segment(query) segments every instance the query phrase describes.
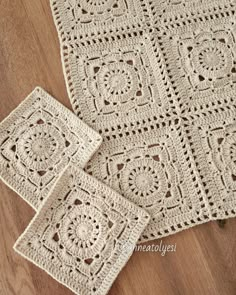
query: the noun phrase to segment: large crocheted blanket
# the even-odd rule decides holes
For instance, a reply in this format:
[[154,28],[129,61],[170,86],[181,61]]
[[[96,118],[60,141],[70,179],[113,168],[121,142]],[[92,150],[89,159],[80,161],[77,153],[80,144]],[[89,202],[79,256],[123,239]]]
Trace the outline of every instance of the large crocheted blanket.
[[125,0],[51,0],[52,11],[59,35],[64,72],[70,99],[75,113],[103,136],[105,142],[87,166],[87,171],[151,214],[151,221],[142,236],[140,241],[155,239],[213,219],[220,219],[235,216],[236,200],[235,196],[236,184],[236,122],[235,109],[236,53],[235,41],[236,35],[236,2],[232,0]]

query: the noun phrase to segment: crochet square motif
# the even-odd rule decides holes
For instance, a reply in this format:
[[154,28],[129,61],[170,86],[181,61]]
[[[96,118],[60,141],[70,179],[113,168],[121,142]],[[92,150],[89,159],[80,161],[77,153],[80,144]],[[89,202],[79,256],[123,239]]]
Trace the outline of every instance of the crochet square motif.
[[101,143],[101,137],[95,132],[78,119],[75,115],[41,89],[37,87],[34,92],[13,111],[0,125],[0,176],[11,188],[17,192],[32,206],[37,209],[48,193],[58,176],[67,164],[73,162],[83,167]]
[[166,235],[172,231],[178,231],[185,226],[184,222],[193,219],[204,219],[208,212],[205,199],[200,196],[200,192],[204,195],[203,191],[195,173],[188,164],[188,160],[191,155],[184,147],[186,143],[185,135],[180,126],[170,128],[165,128],[161,131],[147,134],[143,136],[141,141],[136,137],[131,138],[128,143],[126,139],[103,145],[86,167],[86,171],[115,189],[128,199],[147,211],[152,217],[150,222],[140,238],[140,241]]
[[209,117],[205,120],[199,119],[193,122],[192,121],[188,127],[189,131],[189,137],[192,149],[192,152],[196,160],[196,164],[198,168],[200,176],[204,185],[208,203],[213,217],[218,219],[235,214],[236,200],[236,130],[235,112],[211,117]]
[[[73,107],[76,112],[84,108],[83,117],[86,121],[98,124],[104,121],[109,122],[110,119],[112,123],[125,115],[130,116],[137,114],[144,114],[153,108],[157,109],[168,105],[168,99],[161,99],[156,80],[157,80],[160,71],[154,61],[151,59],[153,55],[150,40],[143,38],[127,42],[119,42],[116,47],[105,44],[100,46],[96,50],[83,53],[83,51],[68,48],[63,50],[69,61],[65,66],[69,73],[73,86]],[[77,73],[77,78],[71,77],[71,73]]]
[[173,83],[177,88],[179,95],[183,101],[188,104],[193,100],[221,91],[229,90],[235,87],[236,79],[236,74],[235,25],[229,18],[222,25],[221,21],[210,22],[208,27],[205,23],[192,26],[171,31],[161,38],[163,49],[167,56],[166,60],[173,78]]
[[68,167],[56,184],[46,201],[29,226],[16,243],[14,247],[16,251],[43,269],[60,282],[68,287],[77,294],[98,294],[105,295],[108,291],[116,277],[131,255],[139,236],[149,221],[149,217],[147,213],[84,172],[74,167]]

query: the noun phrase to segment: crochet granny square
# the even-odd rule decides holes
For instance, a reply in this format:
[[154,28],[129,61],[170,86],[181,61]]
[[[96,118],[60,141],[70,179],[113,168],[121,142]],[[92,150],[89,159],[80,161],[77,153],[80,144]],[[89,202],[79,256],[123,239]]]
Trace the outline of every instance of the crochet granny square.
[[[169,78],[172,82],[175,88],[176,100],[179,101],[182,108],[189,106],[200,98],[205,98],[206,102],[210,95],[217,93],[223,93],[230,90],[235,87],[236,81],[236,61],[235,38],[236,34],[235,17],[235,1],[217,1],[213,1],[208,5],[197,5],[197,1],[194,1],[196,6],[187,9],[183,15],[185,15],[185,22],[180,19],[178,13],[176,22],[172,22],[171,13],[165,17],[170,21],[158,32],[153,32],[153,38],[157,46],[159,46],[165,58]],[[187,12],[194,11],[200,15],[194,22],[186,20],[190,18]],[[221,13],[220,17],[212,12],[217,8]],[[203,20],[203,17],[208,18]]]
[[176,232],[192,226],[192,221],[198,223],[206,222],[209,218],[208,205],[203,197],[204,191],[199,180],[198,175],[193,166],[193,160],[183,128],[179,125],[164,128],[158,132],[156,130],[142,136],[142,141],[139,135],[132,136],[128,143],[126,138],[104,144],[101,147],[87,165],[86,171],[121,193],[125,197],[147,211],[151,216],[151,220],[146,228],[140,238],[140,242],[168,235],[172,232]]
[[111,189],[76,167],[70,166],[64,172],[55,185],[45,202],[28,227],[16,243],[14,249],[21,255],[46,271],[53,277],[79,295],[84,294],[95,294],[103,295],[107,293],[116,277],[128,260],[140,235],[149,221],[149,215],[142,209],[127,200]]
[[36,88],[7,118],[0,123],[0,176],[4,182],[8,185],[30,204],[33,208],[37,209],[48,193],[58,176],[68,163],[74,163],[82,168],[101,144],[101,137],[94,131],[81,121],[70,111],[40,88]]
[[194,120],[190,120],[186,121],[186,131],[188,135],[192,153],[195,159],[196,167],[203,184],[209,209],[211,211],[212,219],[224,219],[230,217],[235,217],[236,213],[236,115],[234,102],[235,100],[235,91],[229,93],[225,93],[223,97],[228,106],[224,113],[219,113],[218,109],[221,104],[222,99],[222,95],[216,95],[204,103],[204,98],[200,105],[196,104],[192,107],[198,112],[193,116]]

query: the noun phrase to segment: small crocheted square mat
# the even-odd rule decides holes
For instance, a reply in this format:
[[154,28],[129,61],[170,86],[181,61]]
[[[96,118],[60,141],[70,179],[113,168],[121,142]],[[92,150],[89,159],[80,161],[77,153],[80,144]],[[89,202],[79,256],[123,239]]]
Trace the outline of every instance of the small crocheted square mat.
[[69,288],[77,294],[98,294],[103,295],[107,293],[116,277],[128,260],[140,235],[149,221],[149,216],[144,210],[133,204],[96,179],[77,168],[70,166],[64,172],[45,201],[41,208],[25,231],[15,244],[14,249],[21,255],[43,269],[60,282]]
[[83,167],[100,145],[102,140],[100,136],[75,116],[74,114],[53,98],[41,88],[36,88],[7,118],[0,123],[0,176],[4,182],[8,185],[30,204],[33,208],[37,209],[49,191],[58,176],[69,162],[74,163],[81,167]]

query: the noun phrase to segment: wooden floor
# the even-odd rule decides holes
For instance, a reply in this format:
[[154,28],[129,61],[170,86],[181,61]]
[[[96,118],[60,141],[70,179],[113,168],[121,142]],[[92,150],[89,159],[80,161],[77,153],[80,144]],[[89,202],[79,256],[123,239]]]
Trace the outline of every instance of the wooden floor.
[[[158,253],[135,253],[114,284],[109,295],[150,295],[154,294],[175,295],[236,295],[236,219],[227,220],[225,228],[220,228],[216,222],[208,223],[180,233],[162,240],[163,244],[177,244],[176,253],[169,253],[163,257]],[[52,19],[48,0],[0,0],[0,121],[10,113],[18,104],[30,92],[38,85],[44,88],[66,106],[71,108],[68,98],[62,72],[57,34]],[[16,254],[12,248],[15,241],[28,224],[34,214],[33,210],[20,198],[4,184],[0,182],[0,295],[68,295],[72,293],[55,281],[42,271]],[[159,244],[160,240],[154,243]]]

